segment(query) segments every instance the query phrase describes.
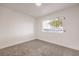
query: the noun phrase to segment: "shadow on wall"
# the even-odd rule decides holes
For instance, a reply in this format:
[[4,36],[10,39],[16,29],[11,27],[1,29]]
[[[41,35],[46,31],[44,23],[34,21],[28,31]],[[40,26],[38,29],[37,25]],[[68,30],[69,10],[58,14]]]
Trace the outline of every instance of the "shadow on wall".
[[30,34],[23,36],[17,36],[15,37],[11,36],[13,37],[9,36],[3,38],[0,38],[0,49],[14,45],[18,44],[29,41],[35,39],[34,36],[34,34],[30,33]]

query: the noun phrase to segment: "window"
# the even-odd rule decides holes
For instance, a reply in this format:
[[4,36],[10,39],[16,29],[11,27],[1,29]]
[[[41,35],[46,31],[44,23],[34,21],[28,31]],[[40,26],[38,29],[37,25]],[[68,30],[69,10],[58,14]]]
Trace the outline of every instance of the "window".
[[62,22],[64,18],[65,20],[65,17],[58,17],[51,19],[47,20],[43,20],[42,27],[43,32],[56,32],[60,33],[64,32],[63,26],[63,22]]

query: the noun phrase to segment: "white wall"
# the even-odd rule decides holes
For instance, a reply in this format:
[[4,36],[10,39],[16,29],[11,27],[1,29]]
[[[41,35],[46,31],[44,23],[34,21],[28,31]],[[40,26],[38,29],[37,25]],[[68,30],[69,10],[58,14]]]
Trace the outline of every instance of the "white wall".
[[34,19],[33,18],[22,13],[22,14],[16,11],[11,10],[0,6],[0,48],[8,47],[9,46],[24,42],[34,39]]
[[[50,15],[43,17],[42,17],[37,20],[36,21],[36,34],[37,38],[43,40],[51,42],[57,44],[67,47],[79,50],[79,6],[76,6],[66,9],[53,13]],[[67,18],[64,20],[64,22],[63,26],[66,31],[65,33],[51,33],[43,32],[41,31],[42,27],[42,20],[48,19],[56,17],[58,17],[59,16],[63,16]]]

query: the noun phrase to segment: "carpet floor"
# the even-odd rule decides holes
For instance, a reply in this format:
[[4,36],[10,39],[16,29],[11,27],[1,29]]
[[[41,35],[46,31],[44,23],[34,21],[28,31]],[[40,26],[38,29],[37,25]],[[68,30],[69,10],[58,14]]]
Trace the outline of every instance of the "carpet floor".
[[68,48],[64,47],[54,44],[40,40],[36,39],[35,40],[31,40],[31,41],[20,44],[13,46],[2,49],[0,49],[0,56],[79,56],[79,51]]

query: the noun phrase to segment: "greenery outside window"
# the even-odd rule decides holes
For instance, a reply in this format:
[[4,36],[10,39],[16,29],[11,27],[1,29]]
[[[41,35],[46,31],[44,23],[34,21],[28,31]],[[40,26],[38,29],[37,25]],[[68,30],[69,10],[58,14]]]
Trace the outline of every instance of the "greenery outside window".
[[43,22],[42,26],[43,24],[42,28],[43,32],[56,32],[60,33],[64,32],[63,25],[63,19],[65,19],[65,17],[56,17],[56,18],[48,20],[43,20]]

